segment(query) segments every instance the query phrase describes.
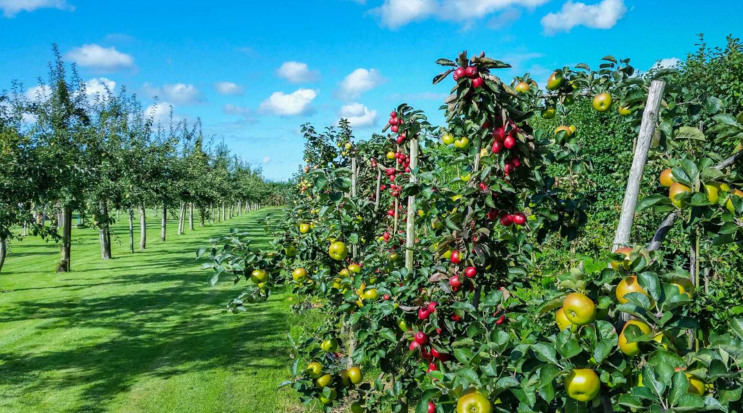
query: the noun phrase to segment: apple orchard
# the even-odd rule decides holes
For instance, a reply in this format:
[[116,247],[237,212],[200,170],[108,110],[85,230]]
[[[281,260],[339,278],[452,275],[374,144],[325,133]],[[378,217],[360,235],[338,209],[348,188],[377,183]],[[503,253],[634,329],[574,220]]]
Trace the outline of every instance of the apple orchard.
[[[510,65],[482,54],[470,56],[465,52],[453,59],[436,60],[444,71],[433,79],[434,87],[452,89],[443,106],[447,124],[433,127],[421,111],[402,103],[392,111],[383,132],[364,141],[355,139],[347,121],[321,132],[304,125],[306,166],[297,177],[284,222],[271,225],[275,235],[270,251],[251,248],[248,234],[235,230],[199,253],[209,258],[215,283],[222,273],[250,281],[245,291],[227,305],[232,312],[250,312],[250,304],[265,301],[274,289],[288,286],[296,297],[295,312],[322,312],[320,326],[292,344],[291,378],[281,386],[293,388],[304,403],[322,411],[443,413],[538,412],[657,412],[706,411],[741,412],[743,320],[733,317],[714,327],[702,314],[716,309],[713,304],[698,305],[707,295],[702,257],[743,242],[743,151],[743,114],[729,112],[735,106],[703,84],[683,83],[676,69],[664,69],[638,75],[627,60],[604,57],[597,71],[584,64],[556,69],[543,90],[527,75],[505,82],[495,74]],[[618,203],[622,214],[614,243],[605,242],[603,261],[591,266],[574,261],[574,245],[585,235],[587,195],[578,183],[592,174],[593,162],[579,143],[583,130],[571,123],[579,107],[587,107],[582,122],[596,126],[615,118],[630,133],[614,137],[632,150],[632,169]],[[536,271],[548,247],[569,256],[573,268],[547,276]],[[628,242],[633,220],[648,215],[661,226],[640,244]]]

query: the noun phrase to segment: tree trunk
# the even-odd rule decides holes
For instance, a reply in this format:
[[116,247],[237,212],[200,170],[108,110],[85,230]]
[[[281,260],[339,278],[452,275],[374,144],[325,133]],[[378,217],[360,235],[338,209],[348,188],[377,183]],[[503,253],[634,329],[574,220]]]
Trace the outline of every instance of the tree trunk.
[[[415,207],[416,197],[412,194],[408,199],[406,230],[406,246],[405,257],[406,267],[411,273],[413,270],[414,252],[413,250],[415,242],[415,220],[416,212]],[[412,170],[418,167],[418,139],[414,137],[410,139],[409,147],[410,149],[410,169]],[[415,176],[411,174],[410,180],[413,185],[417,180]],[[476,164],[475,170],[477,170],[477,166]]]
[[0,272],[2,272],[2,270],[6,256],[7,256],[7,243],[6,238],[0,238]]
[[146,250],[146,210],[144,204],[140,208],[140,250]]
[[239,200],[237,206],[238,210],[237,208],[238,214],[238,216],[241,216],[242,214],[242,202],[240,201]]
[[194,229],[194,219],[193,221],[194,215],[194,206],[192,202],[189,206],[189,228],[192,232]]
[[162,241],[166,241],[166,237],[167,217],[167,206],[163,205],[162,211],[161,232],[161,239]]
[[206,213],[205,208],[201,208],[199,209],[200,221],[200,227],[204,227],[205,225],[205,217]]
[[185,220],[185,210],[186,206],[185,203],[181,203],[179,215],[178,228],[178,235],[180,235],[184,233]]
[[102,260],[107,260],[112,258],[110,240],[109,226],[108,219],[109,219],[108,214],[107,202],[104,200],[100,202],[100,212],[99,235],[101,246],[101,254]]
[[225,221],[226,219],[226,209],[225,204],[226,203],[222,202],[222,206],[221,211],[222,221]]
[[61,257],[57,268],[57,272],[71,272],[71,240],[72,218],[72,208],[69,206],[64,206],[59,218],[59,224],[62,230]]
[[128,211],[129,219],[129,237],[130,253],[134,253],[134,231],[133,226],[134,228],[133,221],[134,217],[133,216],[133,209],[129,207]]

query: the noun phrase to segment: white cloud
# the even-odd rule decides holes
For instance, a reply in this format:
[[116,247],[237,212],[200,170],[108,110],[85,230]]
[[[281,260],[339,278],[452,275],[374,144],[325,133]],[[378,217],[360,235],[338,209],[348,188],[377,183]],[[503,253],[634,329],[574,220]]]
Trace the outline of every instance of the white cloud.
[[339,88],[336,92],[336,96],[345,100],[352,100],[357,98],[363,93],[375,88],[383,83],[387,80],[383,77],[377,69],[368,69],[359,68],[354,71],[345,78],[340,84]]
[[[160,103],[153,104],[149,106],[145,109],[145,113],[147,116],[151,116],[154,122],[152,127],[156,127],[159,125],[165,126],[169,124],[170,120],[171,112],[173,107],[170,103],[166,102],[158,102]],[[179,119],[174,115],[172,120],[177,123]]]
[[506,10],[500,18],[513,20],[520,17],[520,12],[512,8],[517,6],[533,8],[544,4],[551,0],[384,0],[383,4],[379,7],[371,10],[370,13],[379,16],[382,26],[392,29],[397,29],[412,22],[434,17],[440,20],[464,23],[468,26],[474,21],[499,11]]
[[651,70],[654,69],[661,69],[672,68],[678,65],[681,61],[680,59],[675,57],[670,57],[672,58],[665,58],[660,60],[654,64],[651,68]]
[[627,10],[623,0],[603,0],[599,3],[594,5],[587,5],[584,3],[575,3],[569,0],[562,7],[560,12],[547,14],[540,20],[546,34],[551,35],[562,31],[569,32],[575,26],[584,26],[597,29],[610,29],[624,16]]
[[102,99],[107,98],[109,92],[113,93],[116,86],[116,82],[111,80],[104,77],[94,78],[86,82],[86,94],[90,100],[94,100],[98,96]]
[[159,97],[174,104],[187,105],[195,104],[204,101],[201,93],[194,85],[181,83],[173,84],[167,84],[160,87],[156,87],[149,83],[145,83],[143,87],[149,95]]
[[64,0],[0,0],[0,10],[2,10],[3,14],[6,18],[10,18],[14,17],[19,13],[23,11],[30,12],[44,8],[53,8],[63,10],[73,11],[74,7],[70,5]]
[[39,85],[29,88],[25,93],[25,97],[29,100],[33,102],[43,101],[44,100],[51,96],[51,88],[47,85]]
[[269,156],[266,156],[262,158],[262,162],[263,164],[267,164],[271,162],[272,160],[273,159]]
[[105,48],[96,44],[87,44],[72,50],[66,56],[80,66],[84,67],[88,67],[98,71],[111,72],[129,68],[134,68],[134,58],[130,55],[120,52],[114,47]]
[[309,113],[312,111],[311,103],[317,97],[317,91],[310,89],[300,89],[290,94],[286,94],[282,92],[274,92],[268,99],[261,103],[260,108],[262,112],[274,114],[282,116],[291,116]]
[[217,82],[214,86],[217,92],[222,95],[243,95],[243,87],[233,82]]
[[370,110],[362,104],[358,103],[352,103],[341,107],[340,116],[343,119],[347,119],[352,126],[358,128],[366,127],[374,125],[377,117],[377,110]]
[[492,29],[501,29],[509,26],[521,17],[521,12],[517,9],[513,8],[509,8],[500,13],[489,20],[487,26]]
[[277,75],[293,83],[303,83],[316,81],[319,77],[319,72],[315,71],[311,71],[306,63],[293,61],[289,61],[282,64],[282,65],[277,71]]

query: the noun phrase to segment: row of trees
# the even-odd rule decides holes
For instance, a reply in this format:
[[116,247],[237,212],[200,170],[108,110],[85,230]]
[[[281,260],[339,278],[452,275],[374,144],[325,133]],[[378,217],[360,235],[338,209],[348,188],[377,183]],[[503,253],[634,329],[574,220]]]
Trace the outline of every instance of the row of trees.
[[[48,81],[40,83],[31,97],[18,82],[0,96],[0,263],[2,269],[10,240],[19,238],[28,233],[60,241],[61,255],[57,272],[71,271],[72,223],[74,210],[100,230],[101,255],[103,259],[111,258],[110,227],[120,210],[128,216],[130,248],[134,252],[134,218],[138,211],[140,219],[140,250],[147,246],[146,208],[157,208],[161,214],[161,239],[166,240],[168,215],[177,215],[179,235],[188,226],[194,229],[194,212],[198,211],[202,226],[207,219],[224,220],[246,209],[269,204],[282,204],[285,184],[269,183],[262,177],[260,168],[253,167],[230,152],[227,146],[204,135],[200,121],[175,120],[171,112],[167,125],[158,124],[154,113],[146,113],[136,95],[128,94],[124,88],[117,94],[107,89],[97,93],[88,90],[73,67],[69,73],[55,46],[55,60],[49,67]],[[51,225],[46,224],[46,217],[50,217]]]
[[[300,341],[292,341],[292,378],[283,384],[294,388],[306,404],[315,403],[325,411],[388,412],[446,413],[636,411],[740,411],[743,386],[743,320],[733,317],[718,323],[707,314],[729,310],[708,300],[715,287],[700,284],[708,256],[739,247],[743,239],[743,150],[743,115],[720,89],[668,69],[638,76],[628,61],[605,56],[597,71],[584,64],[556,69],[544,90],[526,75],[506,84],[493,73],[509,65],[483,55],[460,54],[455,60],[438,59],[445,70],[433,81],[454,83],[445,105],[446,126],[430,126],[423,113],[403,104],[393,110],[384,134],[356,142],[344,125],[321,132],[305,127],[307,168],[298,178],[285,222],[277,228],[273,251],[251,249],[247,233],[235,232],[213,243],[210,253],[213,282],[225,272],[254,283],[228,305],[233,312],[245,311],[248,303],[266,300],[274,286],[288,283],[300,298],[296,312],[318,307],[327,315],[323,324]],[[613,204],[616,239],[604,238],[602,260],[561,272],[535,271],[549,247],[573,262],[597,197],[592,159],[579,144],[619,117],[624,131],[613,138],[631,149],[632,171],[615,185],[626,189],[624,205]],[[636,212],[654,216],[658,225],[652,239],[629,235]],[[576,111],[590,129],[575,126]],[[362,372],[373,369],[378,376],[364,380]],[[649,151],[654,165],[644,173]]]

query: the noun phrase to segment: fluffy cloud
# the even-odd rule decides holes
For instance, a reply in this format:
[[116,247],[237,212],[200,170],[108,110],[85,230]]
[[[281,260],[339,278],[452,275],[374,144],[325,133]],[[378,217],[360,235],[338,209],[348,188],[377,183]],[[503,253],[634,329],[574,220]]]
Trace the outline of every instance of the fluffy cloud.
[[319,76],[319,72],[315,71],[311,71],[306,63],[293,61],[289,61],[282,64],[282,65],[277,71],[277,75],[293,83],[302,83],[311,82],[317,80]]
[[311,104],[317,95],[317,91],[310,89],[300,89],[290,94],[286,94],[282,92],[274,92],[268,99],[261,103],[260,110],[265,113],[269,113],[282,116],[291,116],[309,113],[313,110]]
[[49,97],[50,97],[51,93],[51,88],[46,85],[37,85],[39,86],[34,86],[28,89],[25,93],[25,97],[29,100],[33,102],[44,100]]
[[112,72],[129,68],[134,68],[134,58],[127,54],[120,52],[114,47],[105,48],[96,44],[87,44],[72,50],[67,54],[67,57],[82,67],[88,67],[92,69],[104,72]]
[[94,100],[98,96],[104,100],[107,96],[109,91],[113,93],[116,86],[116,82],[111,80],[104,77],[94,78],[86,82],[86,94],[90,100]]
[[352,126],[358,128],[370,126],[374,126],[377,116],[377,110],[370,110],[362,104],[358,103],[352,103],[341,107],[340,116],[343,119],[347,119]]
[[160,87],[156,87],[151,84],[147,83],[143,86],[147,94],[159,97],[174,104],[187,105],[195,104],[204,101],[201,93],[194,85],[181,83],[173,84],[167,84]]
[[6,18],[12,18],[22,11],[31,12],[38,9],[47,8],[55,8],[61,10],[73,11],[74,7],[70,5],[64,0],[0,0],[0,10],[2,10],[3,14]]
[[[476,20],[502,10],[511,10],[515,6],[527,7],[532,8],[546,3],[550,0],[384,0],[383,4],[379,7],[371,10],[370,13],[379,16],[382,26],[392,29],[397,29],[412,22],[434,17],[446,21],[470,23]],[[515,16],[514,11],[510,11],[501,18],[516,19],[521,15],[516,9],[519,14]]]
[[336,96],[345,100],[352,100],[357,98],[363,93],[375,88],[383,83],[387,80],[383,77],[377,69],[368,69],[358,68],[350,74],[340,83],[339,88],[336,92]]
[[[145,114],[152,117],[153,121],[153,126],[156,127],[160,125],[164,126],[169,124],[170,120],[171,112],[173,110],[173,106],[167,102],[160,102],[149,106],[145,110]],[[178,118],[174,116],[173,119],[174,122],[178,122]]]
[[575,3],[570,0],[562,6],[560,12],[547,14],[540,20],[546,34],[551,35],[562,31],[569,32],[574,27],[583,25],[590,28],[601,29],[610,29],[624,16],[627,10],[623,0],[603,0],[599,3],[594,5],[587,5],[584,3]]
[[665,58],[660,60],[654,64],[651,68],[652,69],[660,69],[673,68],[678,65],[681,61],[679,58],[673,57],[671,58]]
[[232,82],[217,82],[214,86],[217,92],[222,95],[243,95],[243,90],[242,86]]

